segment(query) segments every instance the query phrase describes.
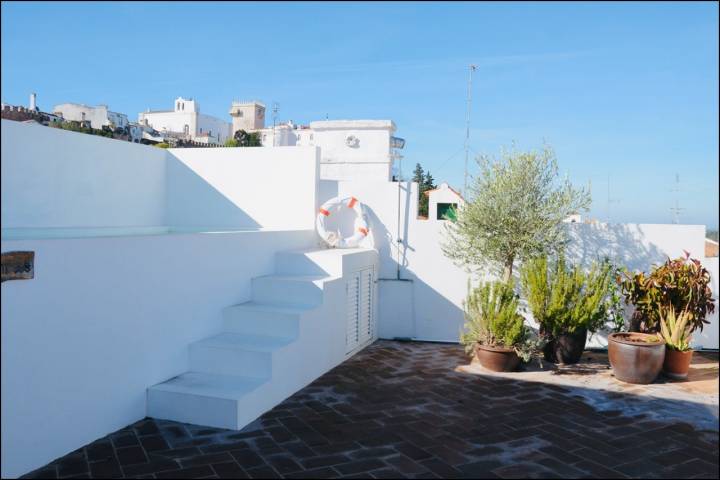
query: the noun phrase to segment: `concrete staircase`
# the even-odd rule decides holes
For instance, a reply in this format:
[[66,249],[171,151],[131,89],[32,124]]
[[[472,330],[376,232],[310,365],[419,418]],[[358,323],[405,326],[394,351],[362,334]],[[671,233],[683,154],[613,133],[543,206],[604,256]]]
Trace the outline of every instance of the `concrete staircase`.
[[148,389],[148,416],[222,428],[240,429],[345,359],[345,312],[346,300],[345,275],[358,269],[377,265],[377,251],[363,249],[339,250],[312,249],[276,253],[276,273],[252,279],[252,300],[223,310],[224,332],[189,345],[189,371]]

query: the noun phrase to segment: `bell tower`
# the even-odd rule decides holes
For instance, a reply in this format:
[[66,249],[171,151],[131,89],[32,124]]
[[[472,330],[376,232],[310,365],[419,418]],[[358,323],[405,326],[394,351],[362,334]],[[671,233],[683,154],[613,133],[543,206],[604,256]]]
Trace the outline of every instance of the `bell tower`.
[[243,102],[233,101],[229,113],[232,117],[232,136],[237,130],[253,131],[265,128],[265,105],[261,102],[254,100],[255,101]]

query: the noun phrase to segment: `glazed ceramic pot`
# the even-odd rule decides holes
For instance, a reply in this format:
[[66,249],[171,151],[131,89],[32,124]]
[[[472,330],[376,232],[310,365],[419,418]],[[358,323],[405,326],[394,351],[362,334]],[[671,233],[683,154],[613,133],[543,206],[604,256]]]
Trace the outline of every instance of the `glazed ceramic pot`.
[[662,369],[666,350],[665,342],[655,335],[632,332],[612,333],[608,338],[608,354],[610,363],[613,369],[614,376],[620,381],[637,384],[648,384],[654,381]]
[[666,348],[665,358],[663,366],[663,374],[670,378],[682,380],[687,378],[692,358],[693,352],[692,350],[682,351]]
[[520,363],[520,358],[513,348],[491,346],[487,345],[483,345],[478,343],[475,349],[476,358],[483,367],[489,370],[497,372],[507,372],[516,370]]

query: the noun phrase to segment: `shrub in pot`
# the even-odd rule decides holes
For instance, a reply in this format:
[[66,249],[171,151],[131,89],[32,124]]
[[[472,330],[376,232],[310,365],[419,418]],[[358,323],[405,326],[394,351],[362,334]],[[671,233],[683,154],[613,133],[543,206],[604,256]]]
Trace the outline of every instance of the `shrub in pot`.
[[692,332],[691,313],[686,309],[677,314],[672,306],[661,308],[659,315],[659,319],[660,331],[658,336],[664,340],[666,344],[666,348],[665,357],[663,365],[663,373],[670,378],[677,379],[683,379],[687,378],[692,357],[693,351],[690,346],[690,341]]
[[521,280],[524,293],[533,316],[540,326],[540,334],[544,336],[547,342],[543,352],[546,360],[555,363],[573,364],[578,362],[584,350],[588,332],[593,333],[602,327],[610,320],[614,320],[616,324],[623,321],[620,309],[620,299],[614,279],[615,269],[609,261],[594,262],[587,272],[577,265],[573,266],[567,265],[564,255],[560,254],[555,262],[550,262],[547,256],[543,255],[525,262],[521,271]]
[[[667,356],[669,374],[683,375],[683,368],[689,369],[692,353],[688,354],[690,334],[696,330],[702,330],[705,324],[710,323],[706,319],[707,314],[714,312],[715,307],[710,286],[710,275],[697,259],[692,259],[686,251],[684,256],[674,259],[668,259],[664,264],[654,267],[649,275],[642,272],[631,273],[626,272],[617,279],[627,303],[636,307],[630,322],[630,333],[610,335],[608,347],[610,361],[617,379],[634,383],[650,383],[658,376]],[[644,338],[643,342],[624,342],[625,338]]]
[[672,306],[676,312],[687,309],[691,317],[689,321],[692,325],[691,331],[702,330],[707,321],[706,316],[713,313],[715,309],[710,282],[710,272],[701,265],[699,260],[690,258],[689,253],[685,251],[685,255],[673,260],[669,259],[662,265],[653,267],[649,275],[643,272],[625,272],[618,279],[626,304],[632,304],[635,309],[630,322],[629,330],[634,332],[655,333],[659,331],[659,319],[661,307]]
[[493,371],[514,371],[519,365],[522,359],[528,362],[534,350],[532,341],[528,329],[524,324],[524,319],[518,312],[519,301],[514,291],[512,283],[496,281],[484,283],[473,289],[468,286],[468,297],[464,303],[465,321],[465,331],[461,334],[460,339],[469,354],[474,353],[482,366]]

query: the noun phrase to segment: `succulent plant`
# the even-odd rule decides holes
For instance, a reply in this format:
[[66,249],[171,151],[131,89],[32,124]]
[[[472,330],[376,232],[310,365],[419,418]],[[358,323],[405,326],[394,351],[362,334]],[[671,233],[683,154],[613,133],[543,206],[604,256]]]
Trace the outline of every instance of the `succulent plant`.
[[693,326],[692,321],[692,315],[686,306],[678,315],[670,304],[669,306],[662,306],[659,308],[658,317],[660,328],[658,336],[665,341],[668,348],[682,352],[690,350],[690,343]]

